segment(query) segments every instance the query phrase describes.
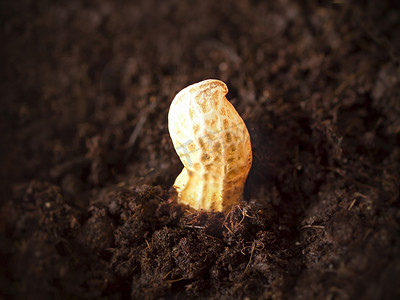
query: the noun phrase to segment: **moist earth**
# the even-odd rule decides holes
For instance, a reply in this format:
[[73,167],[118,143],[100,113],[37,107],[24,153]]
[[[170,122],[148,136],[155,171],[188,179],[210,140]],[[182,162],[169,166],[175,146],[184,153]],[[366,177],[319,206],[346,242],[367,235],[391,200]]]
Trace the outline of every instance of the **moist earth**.
[[[4,1],[0,4],[2,47],[0,142],[1,207],[0,236],[0,292],[3,299],[390,299],[400,298],[400,167],[400,9],[398,1],[196,1],[45,1]],[[229,88],[228,97],[243,118],[250,132],[254,158],[242,201],[227,214],[198,211],[177,204],[172,184],[182,167],[168,134],[167,119],[169,105],[178,91],[190,84],[208,78],[224,80]]]

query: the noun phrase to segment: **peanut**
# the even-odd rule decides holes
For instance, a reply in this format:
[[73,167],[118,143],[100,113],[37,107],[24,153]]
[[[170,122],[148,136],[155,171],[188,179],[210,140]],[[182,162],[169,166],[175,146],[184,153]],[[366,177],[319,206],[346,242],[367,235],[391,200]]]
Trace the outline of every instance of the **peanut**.
[[188,86],[177,94],[171,104],[168,117],[168,128],[174,147],[184,166],[182,171],[175,181],[174,186],[178,195],[178,202],[189,205],[194,208],[209,211],[227,212],[241,200],[245,183],[252,163],[252,152],[250,138],[246,125],[233,106],[225,97],[228,91],[227,86],[222,81],[210,79]]

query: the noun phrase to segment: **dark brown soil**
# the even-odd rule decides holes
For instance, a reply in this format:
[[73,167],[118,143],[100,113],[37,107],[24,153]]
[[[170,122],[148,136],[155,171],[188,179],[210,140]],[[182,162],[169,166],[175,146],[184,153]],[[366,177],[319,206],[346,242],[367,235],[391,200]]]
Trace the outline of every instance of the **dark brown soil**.
[[[391,299],[400,298],[400,15],[398,1],[273,1],[182,1],[178,0],[106,1],[78,1],[2,1],[0,9],[2,34],[1,109],[1,156],[0,289],[3,299],[70,299],[81,298],[122,299]],[[252,139],[254,162],[245,190],[244,202],[228,215],[191,211],[176,204],[171,187],[182,166],[172,146],[167,129],[168,108],[175,94],[187,85],[208,78],[217,78],[226,82],[230,90],[228,97],[246,122]]]

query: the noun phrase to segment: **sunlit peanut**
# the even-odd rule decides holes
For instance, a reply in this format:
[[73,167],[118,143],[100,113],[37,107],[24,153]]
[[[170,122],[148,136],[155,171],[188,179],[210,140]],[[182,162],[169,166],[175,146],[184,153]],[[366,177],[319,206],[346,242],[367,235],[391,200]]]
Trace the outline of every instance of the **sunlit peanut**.
[[186,204],[194,208],[209,211],[227,212],[241,200],[245,183],[252,163],[252,153],[250,137],[244,122],[230,102],[225,97],[228,91],[227,86],[222,81],[210,79],[188,86],[177,94],[171,104],[168,117],[169,132],[175,149],[185,167],[175,181],[174,186],[178,195],[178,202]]

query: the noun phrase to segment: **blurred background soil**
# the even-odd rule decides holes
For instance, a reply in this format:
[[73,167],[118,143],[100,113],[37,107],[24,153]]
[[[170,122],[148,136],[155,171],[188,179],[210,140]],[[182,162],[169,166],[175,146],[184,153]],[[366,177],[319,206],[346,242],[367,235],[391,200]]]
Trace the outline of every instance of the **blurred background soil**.
[[[400,128],[400,13],[399,1],[210,1],[151,0],[133,1],[37,1],[2,1],[0,10],[2,46],[0,144],[1,205],[0,232],[0,293],[4,299],[88,299],[184,299],[189,297],[207,299],[400,299],[400,204],[399,200]],[[252,140],[254,160],[245,190],[244,201],[229,214],[197,212],[178,206],[170,189],[182,166],[172,146],[167,129],[168,108],[175,94],[187,85],[208,78],[217,78],[226,82],[230,90],[228,96],[248,126]]]

